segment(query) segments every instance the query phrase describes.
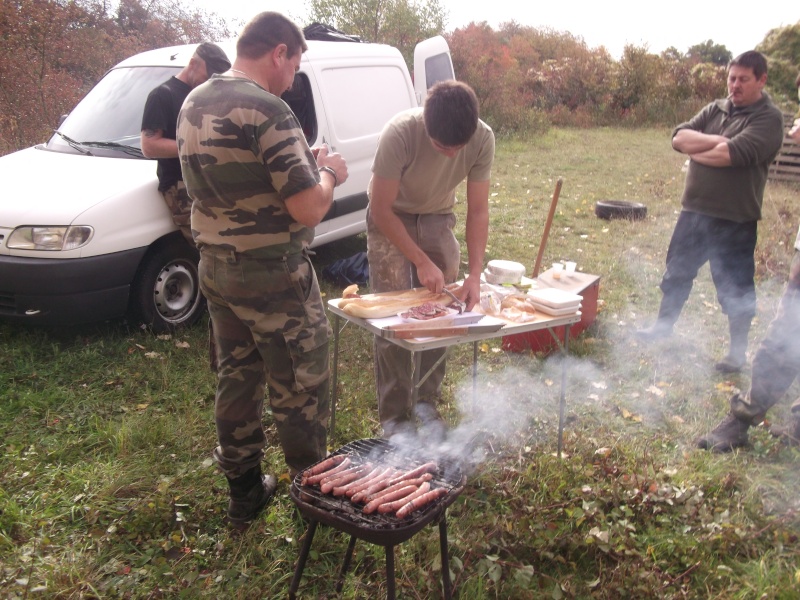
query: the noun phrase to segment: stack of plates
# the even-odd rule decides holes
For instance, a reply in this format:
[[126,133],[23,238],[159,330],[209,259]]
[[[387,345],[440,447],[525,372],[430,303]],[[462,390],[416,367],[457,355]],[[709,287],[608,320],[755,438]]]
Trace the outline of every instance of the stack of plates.
[[580,295],[575,294],[554,288],[539,289],[531,290],[528,295],[536,309],[544,313],[556,316],[563,316],[573,314],[580,310],[582,298]]

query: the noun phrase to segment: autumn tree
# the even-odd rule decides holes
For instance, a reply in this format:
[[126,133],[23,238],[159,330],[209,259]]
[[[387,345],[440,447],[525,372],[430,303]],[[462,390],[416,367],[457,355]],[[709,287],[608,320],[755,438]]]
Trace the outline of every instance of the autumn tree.
[[417,43],[423,40],[443,33],[446,20],[446,13],[438,0],[355,0],[344,2],[337,0],[309,0],[308,22],[320,22],[370,42],[389,44],[398,48],[409,66],[413,65],[413,51]]
[[137,52],[162,46],[219,39],[230,35],[223,22],[214,16],[183,8],[176,0],[122,0],[112,9],[112,4],[101,0],[2,0],[0,6],[0,155],[44,141],[58,124],[60,115],[67,113],[106,70],[124,58]]

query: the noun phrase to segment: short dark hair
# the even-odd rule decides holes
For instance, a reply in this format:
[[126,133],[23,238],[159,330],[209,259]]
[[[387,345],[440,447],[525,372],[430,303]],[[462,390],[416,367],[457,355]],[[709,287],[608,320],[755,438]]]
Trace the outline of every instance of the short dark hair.
[[462,82],[451,80],[437,82],[429,91],[424,104],[423,115],[427,134],[438,143],[447,147],[460,146],[466,144],[471,138],[477,129],[479,117],[479,108],[477,96],[471,87]]
[[750,51],[746,51],[735,58],[728,64],[728,69],[733,66],[738,66],[752,69],[754,76],[759,79],[768,72],[767,61],[762,53],[752,50]]
[[252,18],[245,26],[237,41],[237,55],[247,59],[254,60],[259,59],[281,44],[286,44],[289,58],[299,53],[305,52],[308,48],[303,34],[299,27],[281,13],[267,11],[259,14]]

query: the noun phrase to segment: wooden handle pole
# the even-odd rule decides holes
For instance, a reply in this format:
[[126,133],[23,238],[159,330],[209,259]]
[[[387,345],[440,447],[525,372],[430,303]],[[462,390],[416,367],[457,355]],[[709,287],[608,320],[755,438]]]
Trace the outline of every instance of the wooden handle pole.
[[544,252],[558,201],[563,181],[560,177],[556,183],[549,211],[542,236],[532,276],[534,279],[538,277]]

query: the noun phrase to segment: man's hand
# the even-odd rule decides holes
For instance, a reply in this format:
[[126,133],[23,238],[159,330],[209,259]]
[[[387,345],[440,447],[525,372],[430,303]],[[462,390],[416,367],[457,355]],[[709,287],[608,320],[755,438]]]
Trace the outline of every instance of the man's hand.
[[342,184],[348,179],[348,172],[346,163],[341,154],[329,151],[327,144],[323,146],[311,149],[316,161],[318,167],[330,167],[336,172],[337,186]]
[[471,311],[475,305],[480,303],[480,290],[481,282],[480,277],[472,276],[468,276],[465,280],[458,297],[466,304],[465,311]]
[[788,131],[788,136],[794,140],[800,142],[800,117],[794,121],[792,128]]
[[441,270],[426,256],[424,260],[415,265],[418,278],[422,286],[434,293],[440,293],[445,285],[444,276]]

